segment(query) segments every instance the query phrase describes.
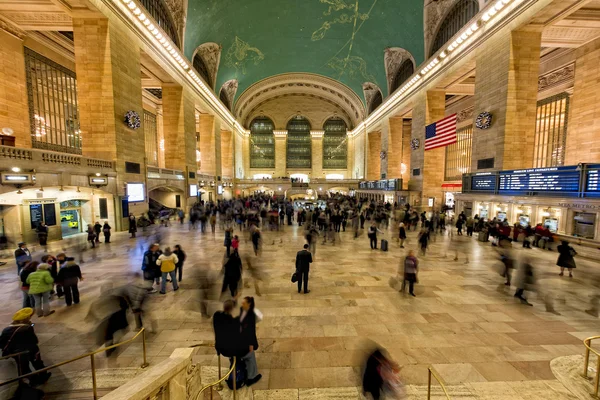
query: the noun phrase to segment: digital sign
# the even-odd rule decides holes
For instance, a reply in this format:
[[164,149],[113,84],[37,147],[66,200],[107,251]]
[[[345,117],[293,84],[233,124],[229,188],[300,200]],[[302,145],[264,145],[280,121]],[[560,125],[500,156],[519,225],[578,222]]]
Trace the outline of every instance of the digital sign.
[[587,165],[586,176],[586,183],[585,187],[586,195],[591,196],[596,196],[600,197],[600,164]]
[[192,197],[197,197],[198,195],[198,186],[195,184],[190,184],[189,187],[189,196]]
[[498,178],[496,174],[486,173],[487,174],[476,175],[472,176],[471,181],[471,191],[484,192],[495,192],[497,183],[497,178]]
[[389,180],[369,181],[365,181],[359,182],[359,189],[368,190],[395,191],[401,190],[402,186],[402,179],[387,179]]
[[128,202],[143,202],[145,199],[145,193],[144,184],[142,183],[127,183],[127,190]]
[[498,192],[501,194],[519,194],[535,192],[536,193],[554,194],[577,193],[580,191],[580,180],[581,170],[576,166],[559,167],[504,171],[499,172],[499,183]]

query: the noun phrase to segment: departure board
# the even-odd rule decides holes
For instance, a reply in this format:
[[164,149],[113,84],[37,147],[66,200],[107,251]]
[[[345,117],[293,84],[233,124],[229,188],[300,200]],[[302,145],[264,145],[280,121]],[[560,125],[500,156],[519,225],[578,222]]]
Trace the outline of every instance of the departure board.
[[500,194],[521,194],[535,192],[535,193],[556,194],[577,194],[580,190],[580,178],[581,170],[576,166],[571,166],[567,167],[559,167],[504,171],[499,172],[499,188],[498,190]]
[[487,174],[473,175],[471,179],[471,191],[480,192],[492,192],[492,193],[496,191],[497,180],[498,176],[494,173],[495,174],[489,173],[485,173]]
[[600,164],[591,164],[587,165],[586,172],[586,178],[585,191],[587,196],[600,196]]

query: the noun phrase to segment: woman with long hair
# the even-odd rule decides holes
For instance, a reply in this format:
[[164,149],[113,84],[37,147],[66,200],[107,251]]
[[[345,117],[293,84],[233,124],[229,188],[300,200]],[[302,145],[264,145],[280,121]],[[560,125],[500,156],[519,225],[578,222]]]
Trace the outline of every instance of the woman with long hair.
[[247,346],[248,352],[242,359],[246,366],[247,376],[246,385],[250,386],[259,381],[262,377],[262,375],[258,373],[258,367],[256,362],[255,351],[259,348],[256,333],[256,325],[257,319],[255,311],[255,302],[253,297],[245,297],[242,302],[241,307],[239,320],[240,324],[240,344],[243,346]]

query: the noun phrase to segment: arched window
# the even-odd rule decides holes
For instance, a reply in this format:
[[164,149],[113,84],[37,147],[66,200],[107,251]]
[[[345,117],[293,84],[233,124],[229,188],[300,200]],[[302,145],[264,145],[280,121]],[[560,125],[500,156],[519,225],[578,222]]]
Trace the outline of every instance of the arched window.
[[414,70],[414,65],[412,59],[406,59],[400,66],[393,79],[391,86],[390,94],[394,93],[397,89],[403,85],[413,74],[415,69]]
[[463,27],[479,12],[479,5],[477,0],[459,0],[450,11],[440,26],[430,51],[430,56],[431,56],[440,49]]
[[273,133],[274,127],[272,120],[267,117],[257,117],[250,123],[250,168],[275,168],[275,141]]
[[348,146],[347,141],[347,127],[345,122],[343,119],[336,117],[332,117],[325,122],[323,126],[324,131],[323,144],[323,169],[347,169],[347,150]]
[[193,62],[193,67],[200,76],[206,83],[209,87],[213,88],[208,69],[204,61],[200,55],[196,54],[194,57]]
[[231,111],[231,106],[225,90],[221,89],[219,95],[219,97],[221,101],[225,106],[227,109]]
[[178,48],[180,48],[179,36],[174,22],[168,7],[163,0],[140,0],[141,3],[151,17],[156,21],[161,29],[165,32]]
[[287,125],[287,168],[311,168],[311,147],[310,122],[304,117],[300,116],[296,116],[289,121]]
[[368,113],[369,115],[382,104],[383,100],[381,91],[377,90],[370,103]]

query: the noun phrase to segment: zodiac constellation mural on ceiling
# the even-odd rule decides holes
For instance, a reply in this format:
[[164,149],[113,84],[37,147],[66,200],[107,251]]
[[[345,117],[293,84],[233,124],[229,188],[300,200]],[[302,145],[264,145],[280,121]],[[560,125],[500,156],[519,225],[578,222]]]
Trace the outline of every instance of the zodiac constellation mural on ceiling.
[[[336,71],[339,81],[344,75],[353,78],[359,75],[366,81],[375,81],[374,77],[368,73],[367,66],[367,62],[362,58],[358,56],[352,55],[354,43],[356,36],[364,24],[369,18],[378,0],[372,0],[370,7],[366,13],[360,12],[360,0],[319,0],[319,2],[328,5],[328,9],[322,13],[326,17],[334,17],[331,19],[324,21],[320,28],[313,32],[310,40],[317,41],[324,39],[333,25],[340,24],[352,24],[352,33],[347,41],[327,63],[328,67]],[[346,49],[347,51],[340,56]]]
[[236,36],[231,46],[228,50],[225,57],[225,64],[229,67],[233,68],[245,75],[247,71],[246,67],[248,63],[253,62],[255,66],[259,64],[264,60],[265,56],[258,48],[252,46],[248,43]]

